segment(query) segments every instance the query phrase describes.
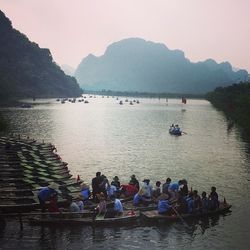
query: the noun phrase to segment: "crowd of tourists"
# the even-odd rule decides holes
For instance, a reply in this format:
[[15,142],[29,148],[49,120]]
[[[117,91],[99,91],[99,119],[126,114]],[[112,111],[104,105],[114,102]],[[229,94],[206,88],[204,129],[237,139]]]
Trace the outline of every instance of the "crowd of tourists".
[[[91,183],[91,187],[82,181],[81,186],[81,190],[79,196],[74,200],[68,197],[69,212],[79,212],[83,211],[85,207],[92,207],[97,215],[102,215],[106,217],[113,217],[122,214],[124,209],[120,199],[121,198],[129,197],[133,199],[133,205],[136,207],[146,207],[152,204],[157,205],[159,215],[160,214],[170,214],[176,211],[182,214],[204,213],[210,210],[216,210],[219,206],[219,201],[217,192],[215,187],[212,187],[209,196],[204,190],[200,196],[197,190],[189,190],[187,180],[183,179],[175,182],[172,182],[171,178],[167,178],[163,185],[160,181],[156,181],[154,188],[151,184],[149,179],[144,179],[141,184],[133,173],[130,178],[128,184],[121,184],[118,176],[115,176],[110,183],[107,177],[99,172],[97,172]],[[58,212],[60,211],[57,205],[57,197],[61,193],[54,183],[46,187],[41,189],[38,195],[42,211],[44,213],[46,206],[46,201],[50,201],[48,208],[49,212]],[[107,201],[114,205],[107,207]]]

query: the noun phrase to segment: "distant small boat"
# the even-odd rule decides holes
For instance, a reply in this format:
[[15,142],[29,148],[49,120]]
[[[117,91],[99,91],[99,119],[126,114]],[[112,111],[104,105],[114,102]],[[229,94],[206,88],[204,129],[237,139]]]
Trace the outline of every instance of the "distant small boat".
[[23,108],[32,108],[32,105],[31,104],[23,103],[23,105],[22,103],[20,107]]

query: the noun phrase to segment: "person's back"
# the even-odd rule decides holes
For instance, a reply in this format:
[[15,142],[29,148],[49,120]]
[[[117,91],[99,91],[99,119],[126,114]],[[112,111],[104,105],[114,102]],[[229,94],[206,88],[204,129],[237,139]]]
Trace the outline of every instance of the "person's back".
[[218,208],[219,206],[219,200],[218,195],[216,191],[216,189],[217,188],[213,187],[212,186],[211,191],[209,198],[209,202],[210,204],[209,206],[211,210],[214,210]]
[[70,204],[69,211],[72,212],[80,212],[80,209],[76,202],[72,201]]
[[160,196],[161,194],[161,186],[160,188],[161,183],[162,182],[158,181],[157,180],[155,188],[153,190],[153,197],[156,198]]
[[92,179],[92,187],[93,199],[96,200],[96,196],[99,192],[100,194],[100,188],[99,186],[101,181],[100,178],[101,172],[97,172],[96,175],[97,176]]
[[129,185],[121,185],[122,189],[122,193],[127,197],[135,195],[138,191],[138,188],[137,190],[136,186],[128,184]]
[[45,187],[41,189],[38,193],[38,198],[42,200],[42,201],[46,201],[50,200],[50,198],[53,192],[54,191],[49,188],[49,187]]
[[169,214],[171,210],[171,206],[168,200],[166,200],[162,199],[158,201],[158,213],[161,214]]
[[85,184],[81,186],[81,190],[82,188],[81,193],[82,196],[84,201],[88,200],[90,197],[90,192],[89,187]]
[[143,200],[143,198],[141,194],[140,193],[136,193],[134,196],[133,201],[134,206],[140,206],[138,205],[142,204]]
[[129,183],[131,185],[137,186],[136,187],[139,191],[140,187],[139,182],[136,178],[135,175],[132,175],[130,180]]
[[206,195],[206,192],[202,192],[201,205],[202,203],[202,212],[205,213],[208,211],[209,207],[209,201]]
[[202,206],[201,198],[198,194],[198,191],[196,190],[194,190],[193,193],[194,209],[197,211],[201,210]]
[[162,189],[162,193],[168,194],[168,192],[169,186],[171,182],[171,178],[168,177],[166,180],[167,181],[163,184]]
[[122,204],[120,200],[116,198],[114,202],[114,210],[119,214],[123,213],[123,208]]
[[107,190],[107,195],[108,193],[109,198],[114,195],[116,195],[117,188],[114,184],[113,181],[110,186],[109,186]]
[[194,211],[194,206],[193,195],[194,194],[190,193],[188,198],[186,199],[188,211],[189,214],[192,214]]

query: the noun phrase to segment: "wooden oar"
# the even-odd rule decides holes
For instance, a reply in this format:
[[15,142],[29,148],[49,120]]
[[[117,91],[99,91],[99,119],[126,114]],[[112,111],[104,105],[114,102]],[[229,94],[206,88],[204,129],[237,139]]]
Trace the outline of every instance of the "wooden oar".
[[176,214],[182,222],[186,228],[187,227],[190,231],[191,228],[186,222],[176,209],[175,210],[174,206],[171,207]]

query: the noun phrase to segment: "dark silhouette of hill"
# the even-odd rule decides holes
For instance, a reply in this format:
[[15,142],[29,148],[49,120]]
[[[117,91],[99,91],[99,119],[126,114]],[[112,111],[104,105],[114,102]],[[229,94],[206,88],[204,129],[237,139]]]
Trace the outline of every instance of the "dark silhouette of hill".
[[201,94],[212,90],[219,86],[226,86],[241,80],[245,80],[248,75],[247,71],[241,70],[234,72],[230,63],[226,62],[218,64],[214,60],[209,59],[203,62],[193,63],[188,60],[182,51],[178,50],[170,50],[163,44],[150,42],[137,38],[130,38],[111,44],[107,49],[104,55],[97,57],[91,54],[82,60],[75,73],[77,79],[82,88],[89,90],[96,90],[109,89],[115,91],[128,91],[149,92],[160,93],[158,92],[179,93],[184,93]]
[[0,11],[0,102],[3,102],[7,100],[28,97],[55,97],[78,96],[81,94],[81,90],[75,78],[65,75],[58,65],[54,62],[50,52],[48,49],[42,49],[35,43],[30,41],[25,35],[14,29],[12,27],[11,21],[7,18],[4,13]]

